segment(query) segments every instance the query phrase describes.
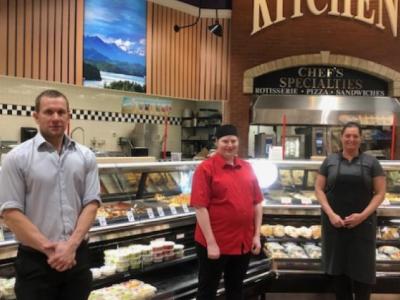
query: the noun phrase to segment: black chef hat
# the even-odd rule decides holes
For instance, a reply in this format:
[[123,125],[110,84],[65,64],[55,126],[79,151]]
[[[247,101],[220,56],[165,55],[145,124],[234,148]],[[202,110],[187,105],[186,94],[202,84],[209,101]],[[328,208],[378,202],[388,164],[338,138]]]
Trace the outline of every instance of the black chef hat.
[[230,124],[226,124],[217,128],[215,136],[218,140],[219,139],[222,137],[230,135],[238,136],[237,130],[235,126]]

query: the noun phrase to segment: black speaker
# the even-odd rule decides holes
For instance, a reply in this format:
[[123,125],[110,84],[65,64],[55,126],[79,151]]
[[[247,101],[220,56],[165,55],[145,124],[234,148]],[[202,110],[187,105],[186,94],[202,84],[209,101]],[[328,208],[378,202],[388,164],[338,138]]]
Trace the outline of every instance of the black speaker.
[[34,137],[37,133],[37,128],[29,127],[21,127],[20,130],[20,137],[21,143],[25,141]]

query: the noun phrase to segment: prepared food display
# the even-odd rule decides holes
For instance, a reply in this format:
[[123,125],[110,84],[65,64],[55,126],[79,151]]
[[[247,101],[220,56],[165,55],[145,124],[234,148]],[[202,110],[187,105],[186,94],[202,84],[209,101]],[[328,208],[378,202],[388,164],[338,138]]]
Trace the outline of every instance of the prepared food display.
[[123,191],[129,193],[137,193],[139,184],[142,173],[130,172],[123,172],[121,173],[117,173],[117,179],[118,179]]
[[389,204],[400,205],[400,194],[390,193],[386,193],[385,196],[385,200],[387,200],[391,203]]
[[312,243],[305,243],[303,247],[307,254],[311,259],[317,259],[321,258],[321,247]]
[[97,217],[104,217],[108,219],[116,218],[121,217],[126,217],[128,211],[132,211],[133,207],[130,203],[122,202],[116,202],[118,203],[108,204],[103,204],[97,211]]
[[114,299],[135,300],[152,299],[156,294],[157,288],[149,284],[143,282],[136,279],[133,279],[128,281],[108,287],[92,291],[88,299],[91,300],[110,300]]
[[180,188],[178,184],[170,173],[164,172],[166,173],[149,173],[147,176],[145,187],[145,192],[148,193],[157,193],[164,192],[180,191]]
[[321,247],[313,243],[299,244],[292,242],[279,243],[277,242],[265,242],[264,245],[264,251],[266,255],[274,259],[320,259],[321,255]]
[[308,170],[307,173],[307,181],[306,185],[308,189],[313,189],[315,184],[316,178],[318,173],[319,172],[315,171]]
[[396,240],[400,238],[399,229],[398,227],[384,226],[382,227],[378,227],[377,232],[377,238],[381,240]]
[[318,204],[314,191],[298,190],[294,191],[290,191],[270,190],[265,195],[266,200],[272,204],[294,204],[303,205]]
[[284,237],[297,238],[301,238],[313,240],[320,239],[321,235],[321,225],[313,225],[308,227],[304,226],[297,227],[293,226],[286,226],[278,224],[274,225],[265,224],[261,226],[260,232],[263,236],[267,238],[280,238]]
[[384,245],[377,248],[377,261],[378,259],[378,254],[379,256],[379,260],[396,260],[396,261],[400,260],[400,249],[397,247],[388,245]]
[[[321,259],[321,247],[319,243],[308,242],[304,243],[298,242],[265,242],[263,247],[266,255],[274,259]],[[400,248],[395,246],[388,245],[379,246],[376,250],[376,261],[400,261]]]
[[126,193],[130,193],[135,194],[138,190],[138,185],[140,181],[141,173],[129,172],[117,172],[113,173],[106,173],[104,174],[100,173],[100,181],[101,191],[102,195],[113,194]]
[[[400,171],[397,171],[391,170],[386,172],[387,190],[389,191],[396,192],[400,192]],[[399,198],[398,202],[400,200]]]
[[15,277],[11,277],[13,278],[0,278],[0,299],[16,299],[16,296],[14,291],[15,281]]
[[176,207],[184,205],[184,204],[189,205],[190,201],[190,194],[181,194],[173,196],[167,196],[160,194],[155,194],[155,198],[156,200],[167,204],[168,205],[172,206],[176,206]]
[[301,186],[303,185],[304,171],[305,170],[291,170],[291,174],[293,182],[293,184],[297,186]]
[[156,241],[151,241],[149,245],[135,244],[114,249],[108,249],[104,250],[104,265],[97,268],[90,269],[95,280],[114,275],[116,272],[125,272],[129,270],[139,270],[149,265],[184,257],[184,245],[178,244],[171,241],[155,240]]
[[282,186],[289,186],[293,185],[293,183],[291,175],[290,170],[279,170],[279,181]]
[[100,182],[103,194],[111,194],[122,193],[123,191],[121,186],[119,182],[118,181],[116,172],[111,174],[100,174]]
[[282,186],[302,186],[303,184],[304,172],[306,171],[302,170],[290,170],[280,169],[279,172],[279,181]]

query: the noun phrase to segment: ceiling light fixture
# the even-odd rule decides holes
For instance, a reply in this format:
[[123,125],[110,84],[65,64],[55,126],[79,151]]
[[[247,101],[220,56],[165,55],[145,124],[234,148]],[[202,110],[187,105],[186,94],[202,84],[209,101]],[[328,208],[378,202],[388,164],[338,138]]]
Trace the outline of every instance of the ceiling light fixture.
[[216,22],[213,24],[209,26],[208,25],[208,30],[212,33],[218,37],[222,37],[223,35],[223,28],[221,24],[219,23],[218,18],[218,9],[216,9]]

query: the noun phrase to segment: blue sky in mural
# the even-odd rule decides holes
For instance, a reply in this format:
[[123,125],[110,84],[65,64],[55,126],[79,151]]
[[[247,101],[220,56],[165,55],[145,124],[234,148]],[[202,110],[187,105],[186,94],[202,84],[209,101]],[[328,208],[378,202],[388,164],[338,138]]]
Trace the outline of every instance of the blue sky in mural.
[[[146,32],[146,0],[118,0],[114,1],[98,0],[85,0],[85,18],[84,41],[84,54],[85,68],[88,64],[95,67],[101,72],[102,82],[99,86],[104,84],[106,77],[111,75],[116,80],[121,80],[121,74],[123,74],[125,79],[130,76],[140,77],[144,78],[145,74]],[[84,70],[84,75],[86,80],[101,80],[95,78]]]

